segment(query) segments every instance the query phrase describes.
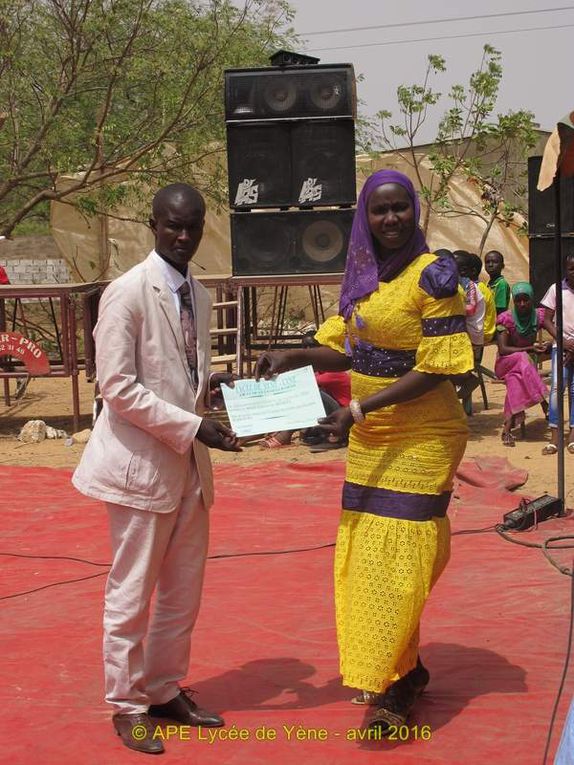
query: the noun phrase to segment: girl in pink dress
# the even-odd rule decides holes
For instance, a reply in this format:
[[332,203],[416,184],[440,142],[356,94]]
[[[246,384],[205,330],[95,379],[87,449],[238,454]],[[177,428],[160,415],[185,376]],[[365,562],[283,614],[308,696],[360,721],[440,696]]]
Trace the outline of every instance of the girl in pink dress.
[[533,299],[534,295],[532,286],[527,282],[518,282],[512,288],[513,308],[500,314],[497,318],[497,333],[498,355],[495,367],[495,375],[506,382],[506,396],[504,404],[504,424],[502,434],[503,445],[514,447],[515,439],[511,431],[513,427],[525,425],[525,409],[540,403],[546,414],[548,407],[545,397],[548,393],[548,389],[541,379],[534,362],[530,354],[548,352],[550,343],[537,343],[537,331],[543,325],[544,309],[535,309]]

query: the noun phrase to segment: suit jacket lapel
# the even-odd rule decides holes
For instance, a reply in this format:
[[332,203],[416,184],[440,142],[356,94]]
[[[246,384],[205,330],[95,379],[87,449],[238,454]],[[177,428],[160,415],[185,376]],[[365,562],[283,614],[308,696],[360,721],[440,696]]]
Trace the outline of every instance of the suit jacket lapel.
[[193,388],[191,375],[185,351],[185,347],[181,325],[181,321],[174,304],[173,296],[160,271],[155,265],[152,257],[148,256],[146,263],[148,273],[162,313],[164,314],[173,335],[174,340],[178,348],[179,354],[187,377],[190,384]]

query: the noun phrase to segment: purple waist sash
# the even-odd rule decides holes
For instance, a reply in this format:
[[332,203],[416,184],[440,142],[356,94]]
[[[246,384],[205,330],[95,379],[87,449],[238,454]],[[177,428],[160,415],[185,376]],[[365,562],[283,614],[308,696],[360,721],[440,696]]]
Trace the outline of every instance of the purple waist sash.
[[393,491],[388,489],[365,486],[347,481],[345,481],[343,488],[342,506],[344,510],[368,513],[400,520],[421,521],[427,521],[435,517],[445,517],[451,497],[451,492],[444,492],[438,495],[421,494]]
[[359,343],[353,350],[352,363],[352,370],[370,376],[392,378],[402,376],[414,368],[416,361],[416,350],[399,350],[380,348],[363,343]]

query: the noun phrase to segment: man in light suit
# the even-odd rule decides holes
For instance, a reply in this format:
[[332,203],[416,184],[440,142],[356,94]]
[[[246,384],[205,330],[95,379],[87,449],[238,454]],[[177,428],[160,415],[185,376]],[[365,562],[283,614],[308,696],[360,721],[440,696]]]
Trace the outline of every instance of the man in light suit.
[[[106,699],[114,708],[113,725],[127,747],[149,753],[163,752],[162,742],[153,735],[151,716],[167,718],[186,725],[219,726],[225,723],[218,715],[200,708],[179,685],[188,672],[191,633],[199,607],[208,538],[208,511],[214,497],[209,447],[230,451],[240,451],[235,433],[217,421],[201,417],[207,386],[216,387],[226,375],[209,375],[211,302],[207,291],[189,275],[188,264],[198,248],[203,232],[205,204],[198,190],[185,184],[174,184],[161,189],[154,197],[150,224],[155,236],[155,248],[145,260],[112,282],[103,293],[95,332],[97,376],[104,404],[72,482],[79,491],[107,503],[114,560],[106,585],[104,617],[104,658]],[[149,619],[152,592],[156,593],[154,615]]]

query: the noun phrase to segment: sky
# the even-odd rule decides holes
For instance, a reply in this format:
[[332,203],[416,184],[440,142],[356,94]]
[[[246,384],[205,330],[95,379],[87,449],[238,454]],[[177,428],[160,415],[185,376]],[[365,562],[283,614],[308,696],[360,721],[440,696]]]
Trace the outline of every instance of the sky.
[[[362,112],[370,116],[383,109],[397,113],[396,86],[422,82],[428,54],[437,53],[446,58],[447,72],[434,79],[434,89],[446,94],[453,83],[467,84],[470,75],[480,64],[483,46],[486,42],[502,52],[503,76],[495,114],[522,109],[532,111],[541,128],[551,130],[559,119],[574,108],[574,83],[571,53],[574,40],[574,6],[559,0],[486,0],[472,4],[464,0],[442,0],[432,3],[421,0],[401,0],[393,3],[376,0],[288,0],[296,13],[294,27],[305,43],[299,51],[320,57],[320,64],[353,63],[356,74],[365,77],[357,86]],[[419,143],[433,141],[436,121],[421,133]]]

